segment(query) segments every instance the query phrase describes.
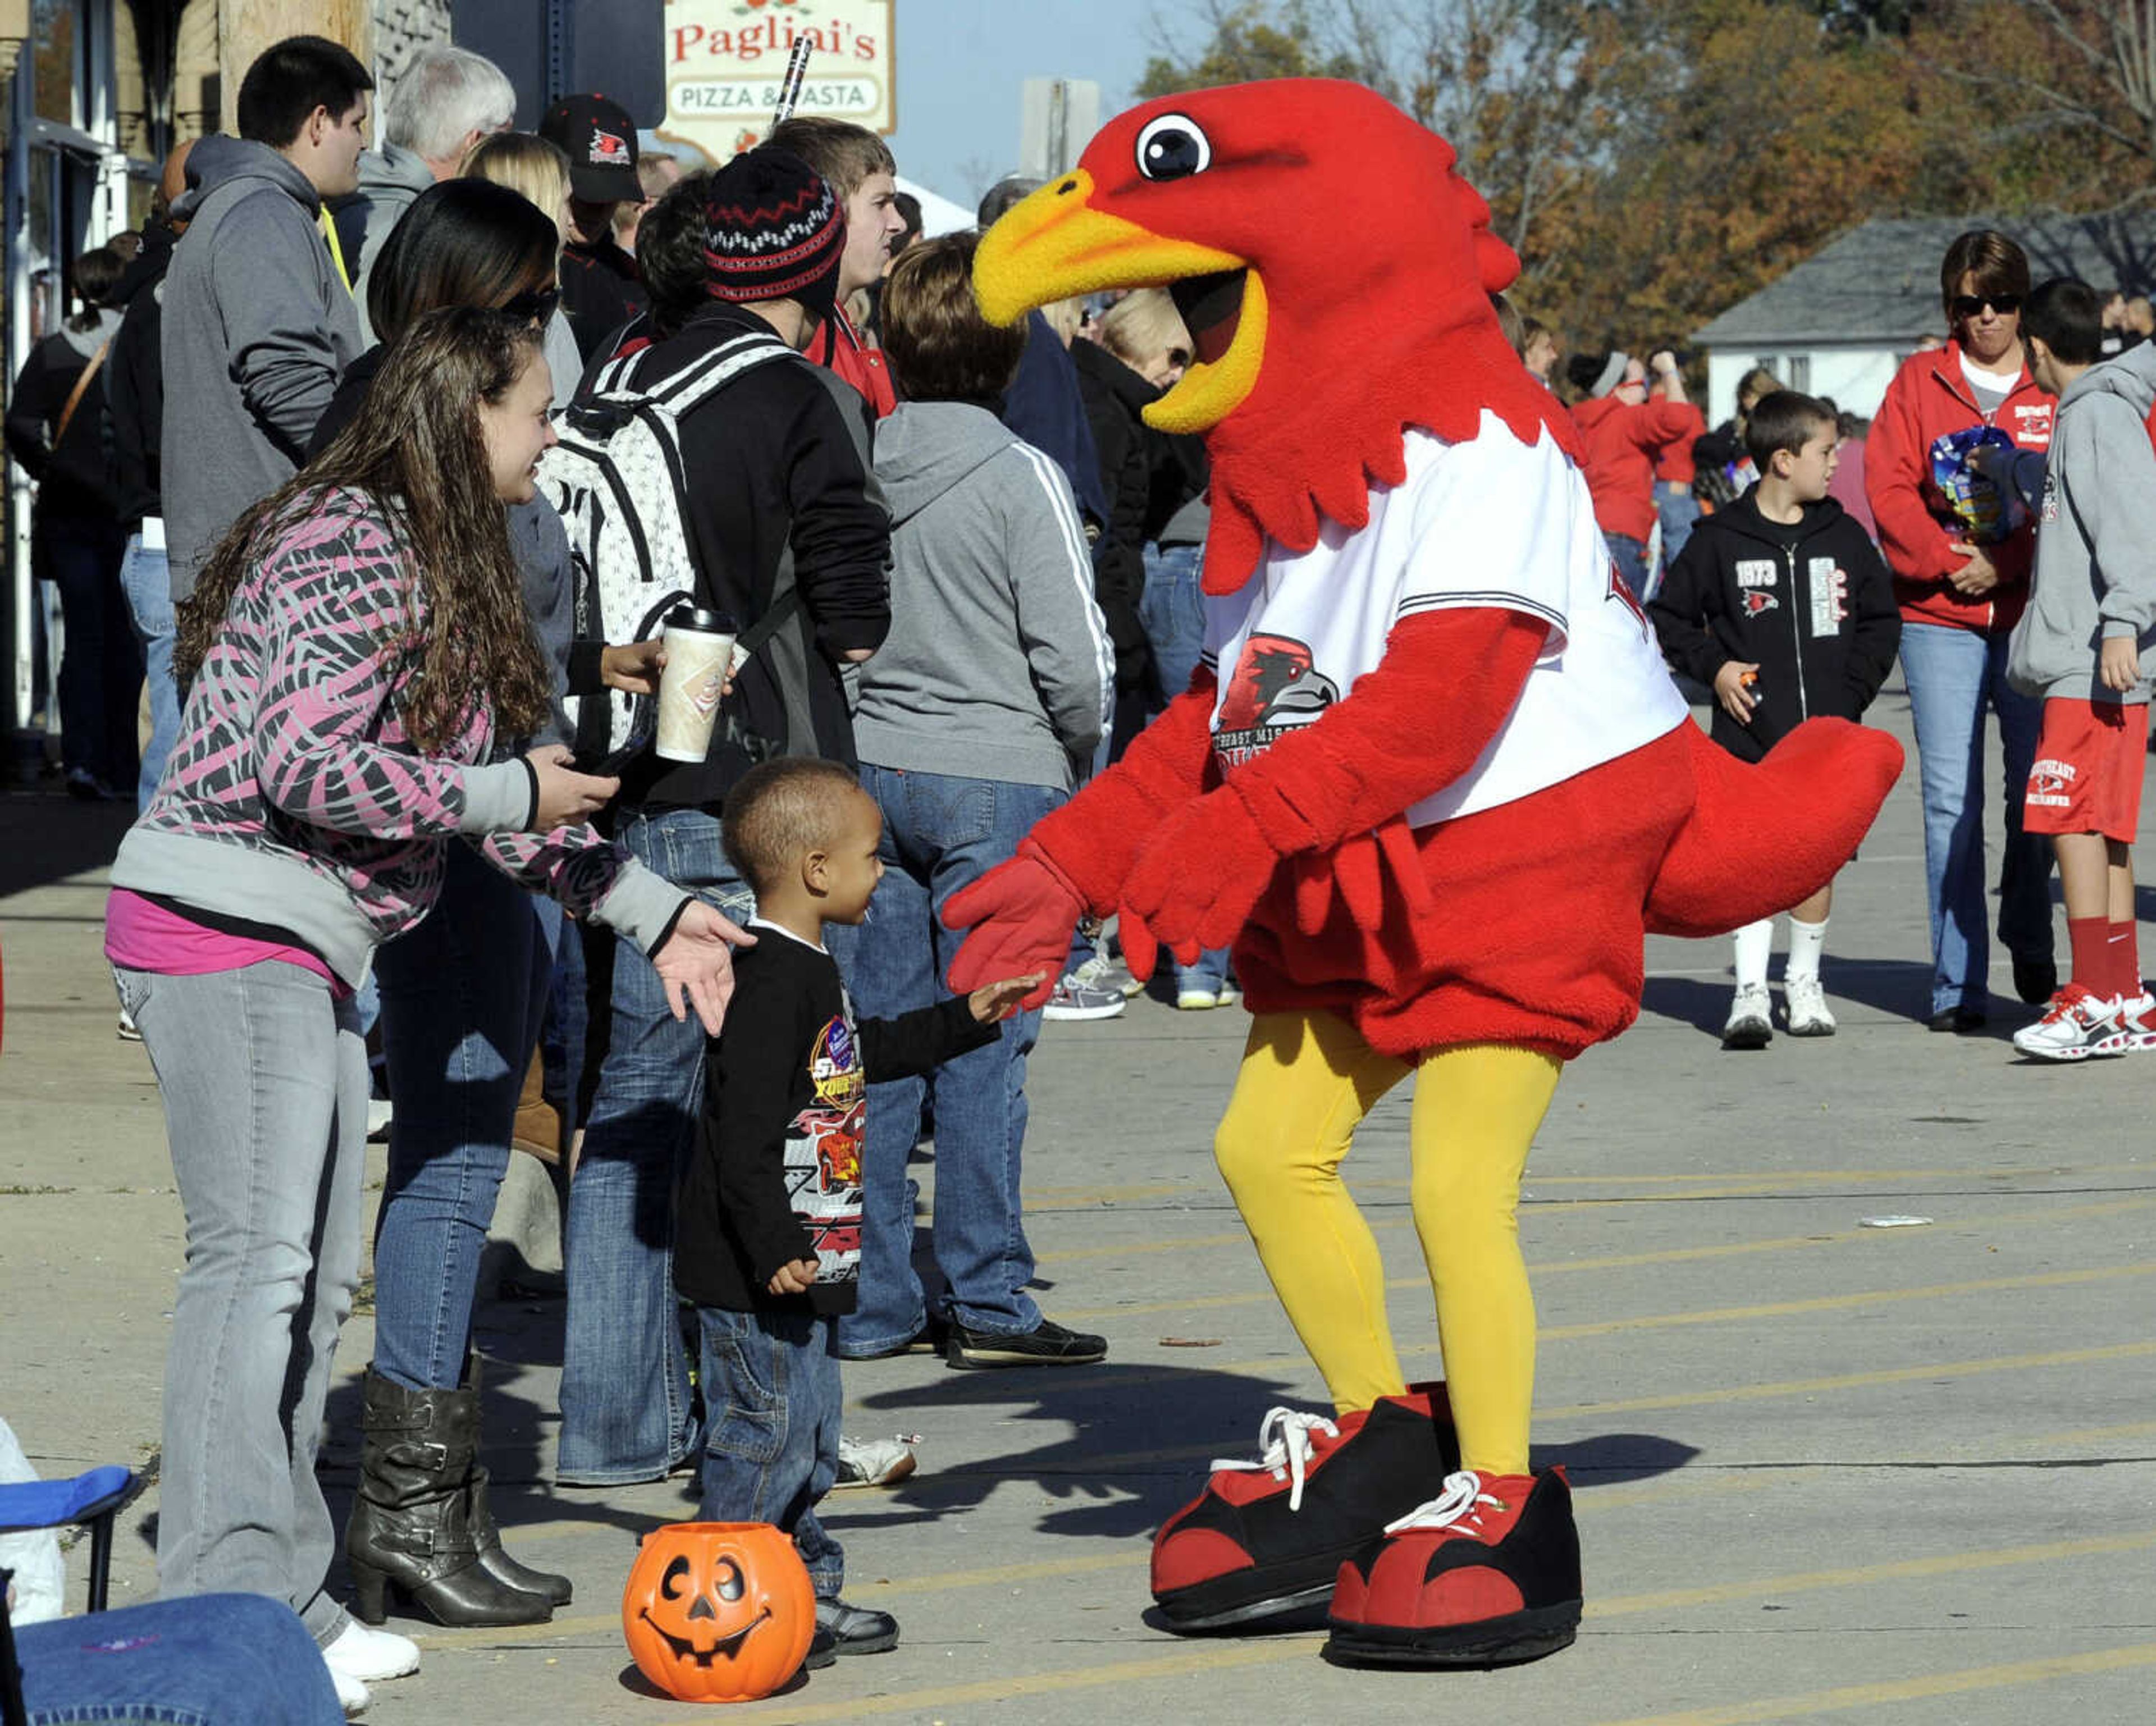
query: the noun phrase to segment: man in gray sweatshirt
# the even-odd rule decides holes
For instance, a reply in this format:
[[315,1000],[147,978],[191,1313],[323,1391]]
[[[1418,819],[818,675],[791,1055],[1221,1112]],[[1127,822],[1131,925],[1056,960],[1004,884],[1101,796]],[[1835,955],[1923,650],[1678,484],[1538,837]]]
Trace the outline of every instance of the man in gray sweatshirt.
[[356,310],[317,226],[322,200],[355,190],[372,80],[348,50],[322,38],[297,36],[273,45],[249,68],[237,100],[240,139],[204,138],[188,159],[189,190],[175,206],[174,217],[188,223],[165,282],[162,322],[164,502],[174,602],[191,594],[201,567],[234,520],[296,471],[315,425],[361,344]]
[[2031,597],[2011,640],[2007,676],[2019,691],[2044,698],[2042,729],[2025,802],[2024,831],[2053,835],[2071,942],[2072,974],[2040,1020],[2015,1034],[2016,1048],[2037,1058],[2065,1061],[2156,1048],[2156,1004],[2140,980],[2130,846],[2137,830],[2148,742],[2149,685],[2143,653],[2156,634],[2156,453],[2149,419],[2156,403],[2156,352],[2145,347],[2102,365],[2100,298],[2086,283],[2061,278],[2039,285],[2025,302],[2021,326],[2035,381],[2059,398],[2041,498]]

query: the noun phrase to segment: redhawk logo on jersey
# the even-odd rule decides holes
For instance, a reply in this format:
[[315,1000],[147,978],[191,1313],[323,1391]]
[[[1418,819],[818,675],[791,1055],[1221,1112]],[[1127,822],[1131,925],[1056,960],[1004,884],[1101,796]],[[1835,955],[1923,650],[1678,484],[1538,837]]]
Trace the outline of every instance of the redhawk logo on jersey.
[[1741,596],[1743,609],[1747,615],[1757,616],[1770,609],[1778,609],[1779,601],[1773,593],[1754,588],[1744,591]]
[[592,165],[629,167],[634,166],[628,142],[623,136],[594,127],[589,147],[589,161]]
[[2026,806],[2062,809],[2070,806],[2072,782],[2078,776],[2074,763],[2049,758],[2034,763],[2025,796]]

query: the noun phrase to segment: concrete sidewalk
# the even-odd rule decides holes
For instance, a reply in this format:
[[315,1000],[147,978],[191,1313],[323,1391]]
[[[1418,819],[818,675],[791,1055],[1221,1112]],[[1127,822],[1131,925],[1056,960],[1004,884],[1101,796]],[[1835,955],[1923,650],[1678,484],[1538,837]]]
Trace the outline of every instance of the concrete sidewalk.
[[[1182,1641],[1147,1623],[1147,1539],[1217,1456],[1248,1456],[1266,1408],[1321,1397],[1210,1164],[1209,1138],[1241,1050],[1240,1011],[1185,1015],[1144,999],[1111,1023],[1049,1026],[1033,1070],[1028,1217],[1050,1315],[1110,1335],[1105,1368],[959,1374],[924,1355],[848,1369],[851,1431],[921,1433],[921,1474],[896,1491],[834,1495],[829,1522],[848,1546],[850,1597],[900,1616],[901,1647],[819,1672],[793,1693],[738,1711],[758,1720],[1026,1721],[1469,1718],[1507,1723],[1727,1723],[1842,1717],[1899,1723],[2143,1722],[2156,1682],[2156,1170],[2148,1144],[2156,1056],[2064,1068],[2019,1064],[2005,1039],[2027,1010],[1997,1003],[1988,1036],[1930,1035],[1921,841],[1912,768],[1839,891],[1825,973],[1840,1035],[1725,1056],[1727,943],[1650,943],[1645,1015],[1633,1032],[1573,1065],[1537,1147],[1522,1221],[1543,1320],[1537,1460],[1567,1462],[1578,1494],[1589,1615],[1573,1650],[1510,1672],[1432,1675],[1341,1672],[1320,1662],[1314,1635]],[[150,1071],[140,1047],[116,1041],[100,943],[101,876],[125,814],[23,795],[0,799],[0,930],[8,1000],[0,1076],[0,1406],[43,1472],[151,1458],[181,1224]],[[596,1492],[551,1489],[560,1305],[523,1297],[482,1307],[495,1503],[516,1552],[575,1577],[579,1597],[552,1625],[501,1632],[413,1629],[428,1652],[421,1675],[376,1687],[370,1721],[673,1723],[709,1714],[644,1693],[621,1643],[617,1600],[638,1533],[694,1510],[682,1483]],[[1429,1295],[1409,1216],[1404,1094],[1373,1116],[1349,1169],[1387,1256],[1397,1335],[1413,1374],[1439,1370]],[[357,1318],[342,1347],[326,1477],[348,1496],[370,1322]],[[154,1487],[123,1518],[115,1600],[150,1594]],[[1875,717],[1908,738],[1907,700],[1891,691]],[[1914,1228],[1866,1226],[1891,1213],[1931,1219]]]

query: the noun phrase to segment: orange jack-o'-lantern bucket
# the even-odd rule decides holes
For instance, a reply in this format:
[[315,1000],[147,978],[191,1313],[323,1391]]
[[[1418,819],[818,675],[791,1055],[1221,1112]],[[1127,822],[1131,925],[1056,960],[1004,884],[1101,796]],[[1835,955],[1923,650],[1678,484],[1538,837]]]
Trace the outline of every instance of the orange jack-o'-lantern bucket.
[[627,1646],[642,1674],[670,1695],[683,1701],[747,1701],[765,1697],[798,1672],[814,1632],[814,1586],[790,1538],[769,1523],[681,1523],[663,1526],[645,1535],[625,1584],[621,1615]]

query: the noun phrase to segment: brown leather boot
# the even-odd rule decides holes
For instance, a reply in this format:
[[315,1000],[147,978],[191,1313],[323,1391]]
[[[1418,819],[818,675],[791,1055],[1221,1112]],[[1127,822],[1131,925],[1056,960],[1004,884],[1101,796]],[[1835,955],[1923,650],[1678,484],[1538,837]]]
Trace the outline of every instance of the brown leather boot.
[[511,1142],[515,1149],[526,1153],[550,1167],[559,1165],[563,1148],[562,1122],[559,1112],[546,1100],[543,1086],[544,1060],[535,1052],[526,1075],[515,1117]]

